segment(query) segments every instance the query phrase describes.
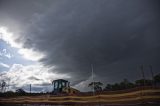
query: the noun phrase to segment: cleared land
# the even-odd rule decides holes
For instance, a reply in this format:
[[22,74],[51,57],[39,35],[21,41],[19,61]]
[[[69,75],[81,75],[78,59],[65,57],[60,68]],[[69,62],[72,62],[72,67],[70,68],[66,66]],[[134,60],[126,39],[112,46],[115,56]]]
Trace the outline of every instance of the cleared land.
[[113,104],[132,104],[149,103],[160,103],[160,91],[159,87],[155,88],[151,87],[144,87],[142,88],[138,88],[134,89],[117,91],[105,92],[97,93],[96,95],[92,96],[88,94],[83,94],[68,96],[56,96],[50,95],[32,96],[24,96],[12,97],[8,98],[2,97],[0,99],[0,104]]

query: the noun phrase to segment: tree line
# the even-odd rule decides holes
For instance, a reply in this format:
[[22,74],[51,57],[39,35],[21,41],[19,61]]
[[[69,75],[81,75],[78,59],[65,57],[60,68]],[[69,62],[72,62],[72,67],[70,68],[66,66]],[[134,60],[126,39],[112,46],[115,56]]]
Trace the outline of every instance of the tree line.
[[129,80],[125,79],[122,81],[118,83],[110,84],[105,84],[107,85],[103,88],[102,88],[104,84],[101,82],[90,82],[92,83],[88,84],[88,88],[89,87],[96,92],[97,91],[110,91],[121,90],[128,89],[141,86],[160,86],[160,73],[156,75],[155,75],[152,80],[150,79],[141,79],[137,80],[134,82],[130,82]]

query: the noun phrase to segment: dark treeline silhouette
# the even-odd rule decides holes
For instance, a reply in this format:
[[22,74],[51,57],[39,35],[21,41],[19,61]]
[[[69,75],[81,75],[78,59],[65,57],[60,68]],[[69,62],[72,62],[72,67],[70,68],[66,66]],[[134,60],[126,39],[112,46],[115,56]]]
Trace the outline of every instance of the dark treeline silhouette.
[[93,91],[93,88],[95,92],[104,91],[112,91],[121,90],[128,89],[136,87],[145,86],[159,86],[160,84],[160,74],[157,74],[157,76],[156,74],[152,80],[148,79],[141,79],[137,80],[134,82],[130,82],[129,80],[125,79],[122,81],[118,83],[111,84],[107,84],[104,89],[102,89],[103,83],[99,82],[92,82],[87,86],[90,87]]
[[[97,92],[106,91],[110,91],[123,90],[137,87],[146,86],[154,86],[152,87],[160,86],[160,73],[156,75],[155,75],[153,79],[154,80],[146,79],[141,79],[134,81],[136,82],[131,82],[126,79],[125,79],[122,81],[118,83],[111,84],[107,84],[104,88],[105,89],[102,89],[103,83],[99,82],[92,82],[87,86],[92,88],[92,91],[94,86],[94,91]],[[33,96],[42,95],[53,94],[52,92],[42,93],[44,92],[38,93],[33,93],[33,92],[31,93],[27,92],[21,88],[19,90],[18,88],[15,92],[11,91],[4,92],[0,92],[0,97],[7,97],[22,96]]]
[[110,90],[119,90],[133,88],[135,85],[134,84],[130,82],[126,79],[125,78],[122,82],[113,84],[107,84],[105,88],[104,89],[105,91]]
[[15,92],[11,91],[7,91],[4,93],[0,93],[0,97],[10,97],[23,96],[38,96],[43,95],[52,94],[47,92],[48,93],[41,93],[43,92],[38,93],[34,92],[36,93],[30,93],[26,92],[22,89],[17,89]]
[[105,88],[102,90],[107,91],[112,91],[119,90],[128,89],[136,87],[145,86],[160,86],[160,73],[156,75],[155,75],[153,79],[152,80],[148,79],[141,79],[134,81],[136,82],[131,82],[126,79],[125,79],[119,83],[109,84],[107,84]]

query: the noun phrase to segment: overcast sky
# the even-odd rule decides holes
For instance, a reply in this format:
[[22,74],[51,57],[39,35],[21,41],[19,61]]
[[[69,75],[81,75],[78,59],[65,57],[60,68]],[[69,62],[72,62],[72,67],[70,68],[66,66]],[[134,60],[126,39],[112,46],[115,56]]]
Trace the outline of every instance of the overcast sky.
[[[159,0],[13,0],[0,0],[0,70],[1,80],[6,79],[11,86],[10,89],[13,89],[22,87],[27,90],[28,84],[33,83],[35,91],[51,90],[49,86],[54,79],[62,78],[70,81],[72,86],[83,91],[91,90],[88,87],[88,83],[91,82],[91,64],[93,64],[95,81],[102,81],[104,84],[118,82],[126,78],[131,81],[142,78],[140,70],[138,67],[143,63],[145,66],[145,74],[147,78],[151,77],[148,66],[152,64],[154,73],[157,74],[160,70],[160,19],[160,4]],[[40,86],[45,84],[45,87]]]

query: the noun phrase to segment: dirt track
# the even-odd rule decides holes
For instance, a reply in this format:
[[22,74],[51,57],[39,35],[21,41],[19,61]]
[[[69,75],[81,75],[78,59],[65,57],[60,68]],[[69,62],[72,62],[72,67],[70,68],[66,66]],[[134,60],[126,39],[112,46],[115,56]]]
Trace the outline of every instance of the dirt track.
[[148,88],[144,88],[146,89],[138,89],[129,91],[125,91],[107,92],[95,95],[96,96],[86,96],[81,95],[81,96],[76,95],[72,96],[54,96],[50,95],[32,96],[22,96],[11,98],[0,98],[0,104],[36,104],[132,104],[149,103],[160,103],[160,91],[159,87],[158,89]]

